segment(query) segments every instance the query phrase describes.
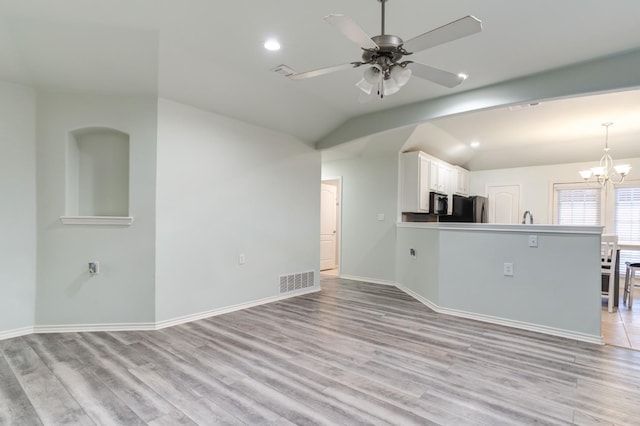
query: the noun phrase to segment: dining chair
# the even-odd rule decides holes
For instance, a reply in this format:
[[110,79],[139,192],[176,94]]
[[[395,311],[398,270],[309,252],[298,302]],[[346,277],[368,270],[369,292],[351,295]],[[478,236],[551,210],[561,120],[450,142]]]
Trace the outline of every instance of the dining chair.
[[608,312],[613,313],[615,290],[615,268],[617,263],[618,249],[618,236],[613,234],[603,234],[601,237],[601,274],[609,276],[609,281],[607,291],[603,291],[602,294],[608,296]]
[[626,267],[624,288],[623,299],[623,303],[627,305],[629,309],[632,309],[634,293],[636,272],[640,278],[640,263],[636,263],[626,262]]

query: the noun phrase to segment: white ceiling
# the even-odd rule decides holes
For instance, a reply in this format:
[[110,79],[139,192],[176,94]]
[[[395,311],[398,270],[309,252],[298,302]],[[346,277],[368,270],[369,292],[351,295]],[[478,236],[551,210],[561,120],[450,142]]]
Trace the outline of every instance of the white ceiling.
[[[622,92],[579,97],[474,112],[432,120],[428,123],[417,126],[402,148],[406,150],[420,149],[451,163],[461,165],[471,170],[480,170],[550,164],[597,161],[603,153],[606,131],[602,124],[608,122],[614,123],[609,129],[609,146],[614,159],[640,157],[640,89]],[[475,149],[469,145],[476,140],[480,145]]]
[[[447,89],[413,77],[398,94],[365,104],[359,103],[355,84],[362,70],[349,70],[308,80],[293,81],[269,71],[282,62],[299,72],[359,60],[360,50],[321,19],[329,13],[343,13],[353,18],[370,36],[379,34],[380,13],[378,0],[323,1],[189,0],[0,0],[0,79],[31,85],[39,89],[102,94],[157,95],[297,136],[310,145],[348,119],[371,112],[435,98],[603,56],[640,48],[640,38],[636,37],[640,3],[636,0],[548,0],[526,1],[484,0],[388,0],[386,32],[409,38],[469,14],[483,20],[483,32],[417,54],[412,59],[455,72],[465,72],[471,77],[456,89]],[[515,113],[509,116],[509,125],[490,125],[488,120],[504,120],[497,110],[485,116],[468,115],[438,120],[434,125],[461,143],[475,136],[484,144],[472,155],[459,160],[473,168],[486,168],[491,150],[515,149],[509,131],[517,132]],[[601,137],[600,121],[620,122],[610,129],[614,153],[623,150],[615,139],[621,120],[616,117],[601,117],[594,113],[579,129],[595,138]],[[552,146],[562,134],[552,120],[580,109],[575,103],[568,108],[548,113],[537,137],[543,137],[546,130],[549,137],[540,142]],[[270,36],[278,37],[283,47],[279,52],[267,52],[261,45]],[[527,131],[529,138],[518,141],[522,149],[534,145],[533,132]],[[522,116],[539,113],[519,110]]]

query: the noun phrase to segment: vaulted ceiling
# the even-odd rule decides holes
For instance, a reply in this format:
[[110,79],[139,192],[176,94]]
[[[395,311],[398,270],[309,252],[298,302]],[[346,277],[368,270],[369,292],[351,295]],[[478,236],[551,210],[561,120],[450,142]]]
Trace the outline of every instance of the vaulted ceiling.
[[[581,62],[640,49],[640,40],[636,35],[640,4],[637,0],[544,0],[521,2],[498,0],[387,0],[386,32],[407,39],[466,15],[473,15],[483,21],[483,32],[418,53],[411,59],[454,72],[464,72],[471,77],[460,86],[450,89],[413,77],[398,94],[366,103],[358,103],[358,90],[354,85],[361,77],[362,69],[351,69],[307,80],[292,81],[270,70],[283,63],[299,72],[358,60],[362,51],[323,20],[324,15],[337,12],[352,17],[370,36],[380,34],[380,3],[376,0],[325,1],[185,0],[0,0],[0,79],[29,85],[40,89],[80,93],[161,96],[299,137],[311,146],[356,117],[462,93]],[[496,110],[491,115],[460,117],[429,122],[462,144],[474,134],[465,123],[474,123],[478,134],[488,131],[486,120],[505,120]],[[283,48],[275,53],[265,50],[261,44],[269,37],[278,37]],[[472,157],[455,160],[479,168],[489,166],[476,152]],[[562,133],[550,127],[550,117],[542,118],[548,125],[541,125],[552,137],[543,142],[550,146]],[[600,120],[617,121],[605,114],[593,118],[593,137],[601,137]],[[552,116],[580,111],[581,107],[573,104]],[[503,136],[491,149],[496,149],[515,138]],[[509,126],[498,126],[502,133],[516,125],[511,114]],[[428,133],[428,127],[416,133]]]

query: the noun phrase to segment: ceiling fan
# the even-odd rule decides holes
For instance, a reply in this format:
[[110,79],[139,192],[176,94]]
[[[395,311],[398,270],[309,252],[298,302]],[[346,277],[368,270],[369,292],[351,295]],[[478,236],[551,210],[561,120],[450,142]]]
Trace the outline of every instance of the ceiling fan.
[[482,22],[473,16],[467,16],[415,37],[405,42],[400,37],[385,33],[385,3],[389,0],[378,0],[381,4],[381,34],[370,38],[357,23],[347,16],[336,14],[327,15],[324,19],[349,39],[363,49],[362,60],[340,65],[299,73],[292,72],[286,76],[291,79],[298,80],[315,77],[341,70],[367,65],[363,78],[355,85],[367,95],[377,94],[381,98],[396,93],[408,81],[412,74],[422,78],[450,88],[457,86],[466,79],[466,75],[453,73],[409,60],[403,60],[404,57],[420,51],[482,31]]

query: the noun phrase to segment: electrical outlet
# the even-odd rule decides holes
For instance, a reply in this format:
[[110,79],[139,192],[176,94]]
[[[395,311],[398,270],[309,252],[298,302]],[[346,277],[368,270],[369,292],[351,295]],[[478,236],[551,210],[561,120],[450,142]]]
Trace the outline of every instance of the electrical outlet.
[[245,255],[244,253],[240,253],[238,256],[238,261],[239,265],[244,265],[246,262]]
[[538,240],[537,235],[529,235],[528,240],[528,246],[533,248],[537,248],[538,246]]
[[92,275],[96,275],[100,273],[100,262],[98,261],[93,261],[88,263],[88,269],[90,274]]
[[505,277],[506,276],[514,276],[513,263],[504,263],[503,272]]

